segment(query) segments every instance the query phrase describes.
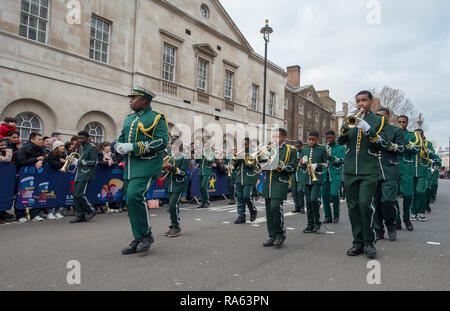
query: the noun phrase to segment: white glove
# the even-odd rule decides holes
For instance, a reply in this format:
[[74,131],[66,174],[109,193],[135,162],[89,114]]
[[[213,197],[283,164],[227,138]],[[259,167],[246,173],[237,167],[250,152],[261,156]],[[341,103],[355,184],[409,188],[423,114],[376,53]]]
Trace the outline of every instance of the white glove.
[[306,156],[303,156],[302,160],[302,164],[306,164],[308,161],[308,156],[304,155]]
[[371,126],[364,120],[360,118],[358,118],[358,123],[357,128],[364,131],[364,132],[368,132],[371,128]]
[[348,112],[347,117],[349,117],[357,113],[359,110],[358,108],[354,108]]
[[119,143],[118,145],[117,143],[116,150],[117,152],[122,155],[128,154],[128,153],[133,151],[133,144],[129,143]]
[[313,170],[315,171],[317,169],[318,165],[317,163],[313,163],[312,166]]
[[79,162],[79,161],[80,160],[76,159],[71,163],[71,165],[77,166]]

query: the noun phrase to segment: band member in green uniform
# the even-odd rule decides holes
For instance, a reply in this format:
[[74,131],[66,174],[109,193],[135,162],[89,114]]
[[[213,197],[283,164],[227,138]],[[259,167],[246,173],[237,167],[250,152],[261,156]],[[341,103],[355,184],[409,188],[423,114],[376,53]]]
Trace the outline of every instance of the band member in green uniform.
[[437,196],[438,187],[439,179],[439,170],[442,164],[442,161],[440,157],[436,155],[436,159],[433,160],[432,167],[432,175],[431,194],[431,203],[435,203]]
[[167,170],[169,172],[166,178],[167,186],[167,191],[169,199],[169,209],[171,224],[165,235],[171,238],[177,237],[181,232],[179,208],[181,197],[186,188],[187,180],[187,171],[189,168],[189,161],[187,155],[182,154],[183,146],[177,139],[171,146],[171,153],[172,161],[168,161],[163,164],[163,170]]
[[164,150],[168,143],[168,126],[167,121],[164,115],[153,110],[150,105],[155,95],[154,93],[141,87],[135,87],[129,97],[131,98],[130,107],[135,112],[126,118],[115,149],[119,154],[124,155],[125,160],[124,177],[126,201],[129,217],[134,238],[130,245],[122,250],[122,254],[126,255],[148,251],[151,245],[154,241],[150,224],[150,220],[146,200],[146,195],[150,187],[161,175],[164,154]]
[[[229,153],[228,153],[223,161],[224,161],[225,169],[227,175],[228,181],[228,187],[229,193],[228,197],[229,201],[228,204],[233,206],[236,202],[235,197],[235,190],[236,172],[233,168],[231,161],[233,154]],[[237,152],[236,150],[233,152]]]
[[[342,166],[344,162],[345,152],[345,147],[340,145],[336,141],[336,134],[333,130],[326,133],[326,139],[327,143],[326,148],[328,159],[328,164],[324,171],[323,177],[322,194],[324,213],[325,214],[324,223],[338,223],[340,216],[340,190],[342,175]],[[333,206],[333,212],[332,214],[330,203],[332,202]]]
[[413,204],[411,210],[411,220],[415,221],[418,220],[424,223],[427,219],[425,213],[427,201],[427,176],[429,167],[431,164],[431,151],[427,147],[425,138],[423,134],[423,130],[418,129],[414,132],[418,134],[419,143],[418,141],[419,150],[414,159],[414,172],[413,183],[414,199]]
[[[298,166],[297,169],[296,174],[292,175],[292,195],[294,203],[294,209],[291,213],[299,213],[304,214],[305,212],[305,200],[304,183],[303,178],[299,178],[298,174]],[[303,142],[299,140],[295,142],[295,148],[298,154],[300,153],[303,147]]]
[[[399,170],[400,181],[399,184],[399,191],[403,198],[403,221],[408,231],[413,231],[414,228],[411,222],[410,217],[411,209],[413,201],[413,186],[414,164],[414,159],[419,150],[418,144],[419,142],[418,134],[408,131],[409,118],[404,115],[397,117],[397,122],[402,129],[407,144],[405,148],[405,152],[401,155],[398,156]],[[397,230],[401,230],[402,228],[400,216],[400,210],[398,201],[395,202],[396,206],[399,211],[396,218]]]
[[70,223],[76,223],[85,222],[91,220],[96,214],[94,207],[87,198],[86,193],[88,185],[95,177],[95,168],[98,158],[98,151],[96,146],[88,141],[90,136],[85,130],[78,133],[78,138],[79,148],[77,152],[82,158],[76,160],[73,164],[77,166],[75,181],[73,192],[73,198],[74,206],[76,210],[77,216],[74,220],[70,221]]
[[424,144],[425,142],[425,147],[428,151],[429,149],[429,154],[430,162],[427,171],[427,177],[426,198],[426,212],[431,213],[431,209],[430,202],[431,204],[432,183],[432,173],[433,175],[432,169],[433,163],[437,160],[437,156],[434,149],[432,142],[425,139]]
[[341,145],[346,145],[346,153],[344,161],[344,176],[345,190],[349,215],[353,236],[353,247],[346,252],[350,256],[356,256],[365,252],[368,257],[372,259],[376,257],[375,238],[375,232],[372,227],[374,212],[372,201],[377,182],[381,177],[380,168],[378,160],[378,152],[379,146],[383,138],[379,135],[383,126],[381,116],[377,115],[369,110],[373,102],[373,96],[371,92],[367,91],[361,91],[356,96],[356,102],[357,108],[353,109],[348,115],[339,133],[338,142]]
[[251,199],[251,190],[254,183],[254,177],[258,174],[255,172],[256,166],[256,162],[254,159],[250,159],[249,139],[245,137],[244,148],[241,153],[236,155],[236,159],[232,160],[233,168],[236,173],[236,178],[235,183],[237,195],[238,203],[237,209],[238,217],[235,222],[235,224],[246,224],[246,214],[245,209],[247,205],[250,212],[250,221],[253,222],[257,216],[257,210]]
[[324,168],[327,166],[328,158],[326,148],[318,144],[320,139],[318,132],[313,131],[309,133],[308,141],[308,145],[304,147],[298,156],[299,166],[299,173],[303,181],[305,190],[308,222],[307,227],[302,231],[305,233],[313,233],[320,232],[321,224],[320,217],[321,193],[321,189],[323,181]]
[[290,146],[285,143],[287,136],[286,130],[280,128],[272,133],[272,143],[268,150],[275,151],[277,155],[271,160],[269,164],[260,167],[266,174],[263,185],[263,191],[262,195],[265,199],[267,226],[269,236],[269,240],[262,244],[266,247],[275,246],[278,248],[282,246],[286,238],[284,223],[283,201],[287,199],[289,181],[290,175],[294,174],[297,160],[295,151]]
[[216,167],[215,160],[215,153],[211,146],[209,142],[204,142],[203,153],[201,159],[197,159],[197,163],[199,163],[198,182],[200,189],[201,201],[201,205],[197,208],[208,208],[210,205],[209,201],[208,184],[213,172],[213,167]]
[[388,144],[383,146],[383,150],[379,151],[379,159],[382,178],[378,183],[374,196],[375,214],[373,226],[376,232],[376,240],[384,239],[384,225],[388,229],[388,240],[395,241],[398,236],[396,229],[396,217],[399,212],[395,204],[397,201],[397,194],[399,179],[398,161],[397,156],[401,155],[405,152],[406,140],[401,128],[395,125],[389,124],[390,111],[386,108],[381,108],[376,112],[384,118],[384,126],[382,131],[383,137],[387,140]]

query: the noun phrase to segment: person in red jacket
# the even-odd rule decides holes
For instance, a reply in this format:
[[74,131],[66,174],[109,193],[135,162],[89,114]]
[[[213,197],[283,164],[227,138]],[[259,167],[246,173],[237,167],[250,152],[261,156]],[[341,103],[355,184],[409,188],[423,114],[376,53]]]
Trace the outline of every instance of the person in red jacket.
[[5,138],[7,137],[9,132],[16,131],[17,131],[16,125],[16,121],[15,119],[10,117],[6,117],[0,126],[0,138]]

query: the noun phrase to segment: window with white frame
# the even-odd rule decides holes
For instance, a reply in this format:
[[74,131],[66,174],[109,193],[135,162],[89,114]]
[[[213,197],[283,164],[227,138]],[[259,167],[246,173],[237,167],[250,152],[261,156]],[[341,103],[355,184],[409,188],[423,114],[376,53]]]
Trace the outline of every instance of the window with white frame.
[[175,82],[176,56],[176,48],[173,47],[165,43],[164,42],[163,59],[163,66],[162,77],[163,79],[171,82]]
[[92,123],[87,124],[84,130],[89,133],[90,136],[95,143],[100,143],[104,141],[104,134],[105,132],[103,127],[100,123],[96,122],[90,122]]
[[22,144],[28,141],[29,135],[32,133],[37,133],[42,134],[42,122],[38,116],[36,114],[27,112],[26,113],[22,113],[17,116],[16,117],[17,126],[17,130],[19,133],[19,137]]
[[110,34],[110,23],[96,16],[92,16],[91,19],[90,45],[89,58],[105,63],[109,62]]
[[254,84],[253,83],[252,90],[252,110],[253,110],[257,111],[258,109],[259,91],[259,86]]
[[303,115],[304,113],[304,105],[300,103],[299,106],[299,115]]
[[317,111],[315,114],[315,121],[318,122],[319,120],[319,114]]
[[303,141],[303,128],[300,124],[298,127],[298,140]]
[[270,92],[269,103],[269,115],[273,116],[275,112],[276,99],[275,96],[276,96],[274,92]]
[[206,61],[200,58],[198,60],[198,87],[197,85],[198,90],[200,90],[204,92],[207,92],[208,77],[208,69],[209,63]]
[[311,114],[312,116],[311,112],[312,114],[311,110],[308,110],[308,118],[311,119]]
[[47,38],[49,15],[49,0],[21,0],[20,24],[19,31],[19,35],[26,38],[46,44]]
[[231,101],[233,97],[233,83],[234,73],[230,71],[226,70],[225,73],[225,99],[229,100]]

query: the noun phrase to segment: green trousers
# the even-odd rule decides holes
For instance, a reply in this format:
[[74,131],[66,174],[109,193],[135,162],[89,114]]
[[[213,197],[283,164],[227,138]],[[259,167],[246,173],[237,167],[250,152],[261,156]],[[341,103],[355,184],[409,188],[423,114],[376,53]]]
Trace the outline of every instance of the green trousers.
[[87,188],[90,182],[88,181],[75,181],[74,185],[73,194],[73,198],[74,206],[76,210],[77,216],[81,217],[82,216],[86,213],[90,212],[94,212],[94,209],[92,205],[88,200],[86,196],[86,194]]
[[321,194],[321,184],[308,185],[304,184],[305,190],[306,202],[307,212],[308,226],[321,225],[320,216]]
[[152,232],[151,230],[150,221],[146,197],[148,191],[153,182],[157,178],[151,177],[145,177],[143,178],[134,178],[129,180],[125,179],[124,192],[126,196],[126,204],[131,225],[133,235],[136,240],[138,240],[145,236],[150,236]]
[[201,203],[204,204],[208,203],[209,201],[208,184],[209,180],[211,176],[209,175],[205,175],[207,176],[199,176],[199,183],[201,199]]
[[[328,177],[322,186],[322,199],[325,217],[325,220],[328,221],[333,220],[333,218],[340,218],[340,192],[341,180],[330,181]],[[332,201],[333,207],[333,213],[331,212],[331,208],[330,204]]]
[[285,239],[286,237],[284,225],[283,199],[271,199],[266,199],[265,202],[266,211],[267,225],[268,232],[270,239],[274,240],[278,237]]
[[425,213],[426,205],[426,178],[424,177],[413,177],[413,190],[414,194],[412,207],[411,209],[411,213],[415,215],[419,214],[423,214]]
[[305,198],[304,185],[303,183],[299,183],[294,180],[293,179],[292,186],[292,194],[295,207],[295,210],[300,210],[300,209],[305,207]]
[[232,176],[228,177],[228,181],[229,199],[231,200],[235,200],[235,175],[233,174]]
[[168,193],[169,201],[169,207],[170,219],[171,223],[170,228],[175,229],[176,229],[180,228],[180,224],[179,205],[181,200],[182,194],[182,192],[170,192]]
[[[400,176],[399,191],[403,198],[403,221],[405,222],[410,220],[410,215],[413,202],[413,176],[410,176],[402,174]],[[401,223],[400,216],[400,209],[398,201],[395,202],[396,207],[399,212],[397,215],[396,220],[396,224]]]
[[351,225],[353,237],[353,245],[356,247],[362,247],[366,244],[375,242],[376,235],[372,227],[375,210],[372,204],[373,197],[376,187],[378,179],[378,176],[374,175],[355,175],[345,174],[344,178],[345,190],[348,208],[349,217]]
[[384,225],[389,229],[395,228],[396,224],[396,217],[398,216],[399,212],[395,204],[397,202],[397,198],[398,180],[382,180],[377,182],[376,189],[374,194],[373,201],[375,208],[375,213],[373,225],[374,229],[378,235],[384,235]]
[[436,200],[437,196],[438,185],[432,185],[431,190],[431,198],[432,200]]
[[236,186],[238,205],[237,206],[237,210],[239,217],[241,217],[245,218],[246,216],[245,210],[246,206],[249,208],[250,213],[256,212],[256,208],[251,200],[251,195],[252,185],[244,186],[238,183],[238,184],[234,185]]

